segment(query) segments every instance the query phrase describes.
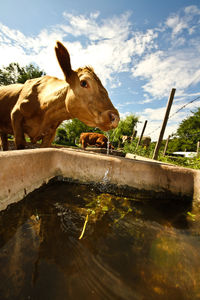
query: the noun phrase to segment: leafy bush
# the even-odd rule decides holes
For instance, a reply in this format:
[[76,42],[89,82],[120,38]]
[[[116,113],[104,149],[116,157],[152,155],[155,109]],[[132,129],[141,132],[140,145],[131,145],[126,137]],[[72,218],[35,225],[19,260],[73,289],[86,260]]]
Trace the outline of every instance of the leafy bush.
[[161,161],[174,164],[180,166],[195,169],[200,169],[200,158],[198,157],[191,158],[181,157],[174,157],[164,156],[160,156],[159,159]]
[[[147,148],[141,145],[137,146],[138,140],[139,139],[135,139],[130,143],[125,143],[123,150],[126,153],[130,153],[150,158],[153,156],[154,144],[153,142],[148,148]],[[135,148],[137,147],[137,149]]]

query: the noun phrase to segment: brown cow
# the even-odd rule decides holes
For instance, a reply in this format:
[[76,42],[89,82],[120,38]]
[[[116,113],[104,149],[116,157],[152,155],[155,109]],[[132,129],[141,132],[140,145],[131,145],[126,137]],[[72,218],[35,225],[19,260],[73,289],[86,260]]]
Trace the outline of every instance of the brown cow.
[[[99,148],[107,148],[107,146],[108,140],[106,136],[102,134],[90,132],[86,132],[88,133],[81,133],[80,138],[80,144],[82,144],[82,148],[84,149],[89,145],[93,145]],[[114,147],[110,144],[109,143],[109,148],[112,149],[114,149]]]
[[56,129],[63,120],[77,118],[89,126],[94,127],[98,127],[103,130],[106,131],[117,127],[119,120],[119,113],[114,107],[110,100],[107,92],[100,80],[91,67],[80,68],[76,71],[72,70],[68,50],[58,41],[55,49],[57,58],[61,68],[65,76],[65,80],[61,80],[54,77],[46,76],[26,81],[25,84],[16,84],[0,88],[0,133],[3,151],[8,149],[7,134],[14,134],[16,148],[21,149],[25,148],[25,134],[29,136],[32,142],[35,143],[42,138],[41,148],[50,146],[55,136]]

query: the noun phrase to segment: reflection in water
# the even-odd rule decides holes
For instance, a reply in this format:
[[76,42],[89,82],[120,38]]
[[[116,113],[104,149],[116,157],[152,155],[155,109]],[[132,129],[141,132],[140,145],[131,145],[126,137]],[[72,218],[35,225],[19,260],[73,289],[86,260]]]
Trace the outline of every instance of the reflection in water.
[[[179,203],[163,203],[116,196],[105,193],[96,192],[89,186],[64,183],[54,183],[33,193],[18,204],[12,205],[0,214],[0,299],[34,299],[38,300],[93,299],[97,300],[112,299],[200,299],[200,246],[199,217],[197,213],[192,218],[187,205],[181,207]],[[79,240],[82,230],[87,215],[88,220],[83,237]]]

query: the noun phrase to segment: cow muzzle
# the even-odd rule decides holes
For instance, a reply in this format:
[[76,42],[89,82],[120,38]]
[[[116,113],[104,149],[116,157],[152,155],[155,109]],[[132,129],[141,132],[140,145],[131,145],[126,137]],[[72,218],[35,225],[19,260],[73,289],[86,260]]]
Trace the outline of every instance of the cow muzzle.
[[117,127],[120,120],[119,114],[114,113],[110,112],[109,115],[111,123],[111,126],[112,128],[116,128]]
[[97,126],[101,129],[105,131],[107,131],[111,129],[113,129],[117,127],[120,120],[119,114],[117,110],[111,111],[113,110],[108,110],[102,113],[101,114],[98,121]]

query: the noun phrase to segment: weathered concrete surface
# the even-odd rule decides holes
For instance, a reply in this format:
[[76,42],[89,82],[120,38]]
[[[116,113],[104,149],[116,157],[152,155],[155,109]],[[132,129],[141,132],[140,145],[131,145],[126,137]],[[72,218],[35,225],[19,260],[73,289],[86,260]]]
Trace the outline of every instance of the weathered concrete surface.
[[147,161],[143,161],[119,157],[109,156],[102,154],[93,154],[81,151],[77,151],[73,149],[56,149],[49,148],[45,149],[40,149],[0,152],[0,209],[5,209],[7,205],[13,202],[18,201],[24,197],[24,196],[48,181],[52,178],[59,175],[84,182],[102,182],[105,176],[109,183],[122,186],[125,185],[138,190],[150,191],[166,193],[169,192],[177,196],[184,197],[190,197],[196,200],[200,201],[200,171],[179,167]]
[[157,160],[153,160],[153,159],[141,156],[134,154],[128,153],[124,156],[127,158],[133,159],[135,160],[150,161],[155,163],[164,164],[168,164],[169,166],[169,163],[164,163]]
[[45,150],[36,149],[32,150],[10,151],[0,152],[0,209],[5,208],[9,204],[13,202],[18,201],[24,197],[28,193],[39,187],[44,183],[50,181],[48,180],[56,175],[55,167],[53,164],[53,157],[54,153],[50,150]]

